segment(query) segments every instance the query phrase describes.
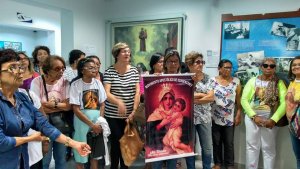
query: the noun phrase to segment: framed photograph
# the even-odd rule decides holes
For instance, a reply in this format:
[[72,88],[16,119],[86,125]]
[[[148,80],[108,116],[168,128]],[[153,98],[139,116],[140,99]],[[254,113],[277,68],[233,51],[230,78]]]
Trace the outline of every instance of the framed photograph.
[[[179,51],[180,55],[182,51],[182,44],[183,22],[183,17],[179,17],[175,18],[154,20],[149,20],[129,22],[116,22],[111,23],[111,47],[115,44],[119,42],[124,42],[128,44],[131,50],[132,58],[132,65],[143,64],[149,70],[150,68],[149,63],[152,55],[157,52],[164,53],[164,50],[169,47],[175,47]],[[113,59],[111,63],[114,63]]]
[[2,41],[0,41],[0,49],[13,49],[17,52],[22,51],[22,43],[20,42]]

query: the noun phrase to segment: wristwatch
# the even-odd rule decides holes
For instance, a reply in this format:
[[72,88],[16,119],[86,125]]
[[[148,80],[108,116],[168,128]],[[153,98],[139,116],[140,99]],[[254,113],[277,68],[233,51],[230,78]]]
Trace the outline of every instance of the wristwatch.
[[251,120],[255,121],[255,119],[256,115],[255,115],[251,117]]

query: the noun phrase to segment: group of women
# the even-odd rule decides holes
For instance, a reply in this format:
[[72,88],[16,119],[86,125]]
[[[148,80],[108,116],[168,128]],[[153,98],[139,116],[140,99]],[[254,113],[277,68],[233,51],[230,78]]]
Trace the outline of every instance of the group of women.
[[[213,169],[221,169],[223,166],[229,169],[234,168],[234,127],[240,124],[242,119],[241,113],[243,109],[246,115],[245,119],[246,131],[246,168],[253,169],[258,168],[259,154],[261,149],[263,154],[264,168],[275,168],[276,154],[276,133],[279,127],[285,126],[285,117],[288,119],[291,138],[297,162],[297,167],[300,168],[299,157],[300,159],[299,138],[300,132],[298,131],[299,125],[298,118],[299,114],[300,90],[300,56],[295,57],[290,64],[289,76],[291,81],[288,90],[286,88],[287,84],[276,76],[276,61],[271,58],[265,58],[262,62],[260,67],[262,74],[249,80],[243,89],[238,78],[232,76],[232,64],[230,60],[221,60],[218,65],[219,75],[211,78],[203,72],[203,67],[205,63],[203,59],[203,55],[197,52],[190,52],[185,57],[185,62],[190,73],[194,73],[194,123],[197,134],[198,133],[201,149],[203,169],[211,169],[212,155],[214,163]],[[157,54],[153,55],[150,61],[151,73],[155,73],[154,69],[159,65],[164,71],[155,71],[159,74],[163,73],[167,74],[169,73],[176,74],[180,73],[180,56],[176,49],[171,49],[158,59]],[[186,157],[187,168],[195,168],[195,158]],[[176,167],[176,159],[171,159],[166,162],[169,169]],[[152,163],[152,168],[162,168],[163,163],[161,161]],[[165,92],[163,96],[170,97],[175,97],[173,91]],[[159,118],[154,112],[147,121],[152,121]]]
[[[0,146],[4,148],[0,149],[0,168],[31,168],[35,168],[35,163],[29,164],[27,143],[34,141],[51,140],[49,151],[44,157],[42,161],[44,169],[48,169],[52,154],[52,149],[56,168],[65,168],[65,158],[66,146],[73,147],[77,169],[83,169],[88,160],[91,168],[98,168],[98,158],[87,158],[91,148],[86,144],[88,131],[98,135],[103,133],[105,126],[99,125],[98,121],[101,117],[105,118],[111,131],[110,140],[111,145],[110,154],[112,169],[120,168],[124,169],[129,168],[124,163],[121,153],[119,139],[123,136],[126,123],[133,119],[140,102],[140,79],[138,69],[131,65],[131,52],[129,46],[125,43],[118,43],[113,46],[112,53],[116,63],[107,68],[103,76],[99,71],[101,63],[97,56],[86,57],[82,51],[71,51],[69,60],[71,67],[66,70],[66,63],[61,57],[50,55],[50,50],[43,46],[37,47],[33,53],[34,65],[31,65],[29,58],[23,53],[18,54],[12,50],[8,49],[0,51],[0,79],[1,83],[0,100]],[[214,169],[220,169],[223,165],[229,169],[234,168],[234,127],[240,124],[242,108],[247,115],[245,119],[246,131],[246,168],[257,168],[260,148],[264,154],[264,168],[274,168],[276,154],[275,147],[276,126],[286,115],[289,121],[289,125],[293,147],[296,156],[298,169],[300,165],[300,145],[297,116],[299,111],[300,57],[295,57],[291,62],[289,75],[292,81],[288,89],[283,81],[276,77],[275,73],[276,63],[274,59],[268,58],[264,59],[261,65],[262,74],[249,80],[243,91],[238,78],[232,76],[232,63],[228,60],[221,60],[218,66],[219,75],[211,78],[202,71],[205,63],[202,53],[190,52],[185,57],[185,63],[190,73],[195,73],[192,77],[194,81],[194,125],[199,138],[204,169],[211,168],[212,156],[214,163]],[[174,48],[167,48],[164,55],[156,52],[150,59],[150,74],[181,74],[181,58],[178,51]],[[74,111],[74,130],[73,139],[63,134],[51,125],[44,114],[65,113],[70,110]],[[20,87],[30,89],[40,106],[34,107],[30,98],[19,92]],[[195,157],[185,157],[187,168],[191,169],[195,168]],[[162,94],[162,98],[167,97],[164,102],[172,102],[172,90]],[[176,159],[167,160],[167,168],[172,169],[176,168]],[[153,169],[160,169],[164,166],[162,160],[151,164]],[[32,134],[28,134],[29,129],[37,130]]]

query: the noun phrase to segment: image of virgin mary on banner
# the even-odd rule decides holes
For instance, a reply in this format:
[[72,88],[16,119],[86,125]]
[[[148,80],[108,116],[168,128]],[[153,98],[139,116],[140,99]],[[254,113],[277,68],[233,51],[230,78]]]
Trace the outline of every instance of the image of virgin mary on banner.
[[193,81],[190,74],[172,75],[149,75],[143,76],[144,82],[145,109],[146,121],[146,129],[145,156],[146,162],[151,162],[184,157],[195,155],[194,150],[194,138],[193,111]]

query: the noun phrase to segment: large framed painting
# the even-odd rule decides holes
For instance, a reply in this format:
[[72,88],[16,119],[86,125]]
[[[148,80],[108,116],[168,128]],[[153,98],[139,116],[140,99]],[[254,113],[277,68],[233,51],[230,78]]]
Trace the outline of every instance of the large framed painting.
[[242,86],[250,77],[259,75],[259,67],[262,60],[267,57],[271,57],[281,63],[276,68],[279,74],[284,78],[287,74],[286,69],[288,68],[289,60],[294,57],[300,55],[300,10],[296,11],[275,13],[246,15],[240,15],[234,16],[231,14],[226,14],[222,15],[222,26],[221,49],[221,59],[230,59],[233,63],[233,71],[237,77],[239,77],[242,82]]
[[178,17],[174,18],[154,20],[148,20],[129,22],[111,22],[111,46],[119,42],[124,42],[128,44],[131,50],[132,56],[132,61],[131,59],[133,65],[142,64],[149,70],[149,62],[152,55],[157,52],[164,53],[164,50],[169,47],[175,47],[181,54],[182,48],[182,43],[183,21],[183,17]]

